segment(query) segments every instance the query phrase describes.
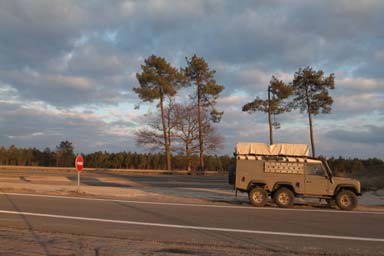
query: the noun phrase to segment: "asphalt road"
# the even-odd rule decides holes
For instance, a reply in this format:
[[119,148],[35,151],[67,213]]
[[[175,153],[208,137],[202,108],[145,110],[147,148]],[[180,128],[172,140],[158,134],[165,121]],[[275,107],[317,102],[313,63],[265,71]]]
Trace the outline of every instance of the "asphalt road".
[[285,252],[321,254],[325,253],[334,254],[384,255],[384,212],[347,212],[332,210],[259,208],[240,206],[196,205],[145,202],[139,201],[99,200],[88,198],[72,198],[9,194],[1,193],[0,198],[0,227],[22,228],[23,229],[127,239],[136,239],[148,241],[167,241],[208,245],[236,246],[254,249],[263,249],[281,254]]
[[[176,187],[210,188],[215,188],[230,189],[233,187],[227,183],[227,175],[217,176],[203,176],[169,175],[147,175],[110,171],[95,171],[89,172],[84,170],[81,174],[81,182],[86,185],[103,186],[122,186],[122,185],[103,182],[98,179],[102,177],[117,178],[121,180],[133,181],[144,186],[149,185],[148,186],[169,188]],[[36,176],[39,177],[43,176],[48,177],[65,177],[73,182],[77,182],[77,175],[76,171],[69,172],[65,171],[46,171],[32,170],[28,171],[8,170],[0,170],[0,177],[7,178],[12,177],[20,179]],[[47,181],[41,181],[41,183],[47,184]],[[39,184],[39,181],[34,181],[34,183]],[[55,184],[59,184],[58,182],[54,182]]]

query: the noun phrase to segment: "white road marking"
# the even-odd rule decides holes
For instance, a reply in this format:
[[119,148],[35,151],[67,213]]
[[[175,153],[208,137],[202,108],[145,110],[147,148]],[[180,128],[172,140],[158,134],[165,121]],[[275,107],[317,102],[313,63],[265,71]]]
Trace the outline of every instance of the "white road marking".
[[168,228],[186,229],[195,230],[217,231],[222,232],[244,233],[249,234],[278,235],[277,236],[301,237],[310,238],[332,239],[345,240],[364,241],[373,242],[384,242],[384,238],[357,237],[347,236],[322,235],[318,234],[293,233],[287,232],[276,232],[270,231],[250,230],[242,229],[222,228],[199,226],[182,225],[168,224],[158,223],[142,222],[132,221],[118,220],[106,219],[94,218],[71,216],[59,215],[45,214],[26,212],[10,211],[0,210],[0,213],[18,215],[29,216],[44,217],[61,219],[65,219],[85,221],[90,221],[110,223],[125,224],[131,225],[150,226]]
[[74,197],[66,196],[46,195],[36,194],[16,193],[12,193],[0,192],[0,196],[1,195],[24,196],[31,197],[54,198],[76,200],[97,201],[110,202],[114,202],[136,204],[164,205],[173,206],[181,206],[196,207],[217,208],[240,209],[254,210],[279,211],[297,211],[317,213],[331,213],[354,214],[363,214],[384,215],[384,211],[347,211],[329,210],[307,209],[278,208],[268,207],[239,206],[222,205],[206,204],[196,204],[178,203],[158,202],[146,201],[124,200],[112,199],[94,198]]

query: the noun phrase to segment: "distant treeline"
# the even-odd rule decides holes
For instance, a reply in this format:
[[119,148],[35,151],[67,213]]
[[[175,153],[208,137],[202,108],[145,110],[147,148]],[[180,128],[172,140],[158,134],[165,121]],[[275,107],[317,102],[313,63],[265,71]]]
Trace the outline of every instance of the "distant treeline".
[[[13,145],[10,148],[0,147],[0,165],[40,166],[55,167],[73,167],[75,156],[72,145],[69,141],[64,141],[54,150],[47,148],[42,151],[35,148],[19,148]],[[140,169],[164,169],[165,163],[165,159],[164,154],[158,153],[144,153],[126,152],[112,153],[100,151],[88,154],[84,154],[85,167],[92,168]],[[336,158],[328,158],[328,162],[331,168],[335,173],[343,175],[350,175],[366,171],[372,166],[384,169],[384,163],[382,159],[372,158],[363,160],[355,158],[354,159]],[[234,156],[223,156],[212,155],[205,156],[206,170],[212,171],[227,172],[230,165],[234,163]],[[174,155],[172,158],[172,170],[187,170],[187,160],[185,156],[181,155]],[[197,170],[199,165],[199,157],[196,155],[192,155],[192,170]]]
[[[47,148],[42,151],[35,148],[19,148],[12,145],[10,148],[0,147],[0,165],[40,166],[55,167],[70,167],[74,166],[74,162],[75,156],[71,142],[63,142],[54,150]],[[86,168],[106,168],[129,169],[164,169],[165,163],[165,159],[164,154],[158,153],[146,153],[126,152],[112,153],[100,151],[88,154],[83,154],[84,158],[84,163]],[[227,172],[229,167],[234,160],[232,156],[223,156],[211,155],[204,157],[206,166],[206,170],[211,171]],[[185,156],[181,155],[174,155],[172,158],[172,170],[187,170],[187,160]],[[196,155],[192,155],[192,170],[197,170],[199,165],[199,157]]]
[[[165,158],[163,153],[142,153],[122,152],[118,153],[98,152],[89,154],[85,155],[85,163],[87,167],[96,168],[141,169],[164,169],[165,163]],[[204,156],[205,166],[207,171],[227,172],[229,167],[234,160],[231,156],[223,156],[211,155],[209,156]],[[187,170],[187,158],[183,155],[172,155],[172,170]],[[198,170],[199,164],[199,158],[196,154],[191,157],[192,163],[192,170]]]
[[355,158],[351,159],[346,159],[341,157],[337,158],[332,157],[332,158],[327,159],[329,165],[332,170],[337,174],[345,176],[348,176],[360,173],[361,172],[365,172],[371,167],[376,167],[380,168],[384,170],[384,161],[380,159],[376,158],[362,159]]

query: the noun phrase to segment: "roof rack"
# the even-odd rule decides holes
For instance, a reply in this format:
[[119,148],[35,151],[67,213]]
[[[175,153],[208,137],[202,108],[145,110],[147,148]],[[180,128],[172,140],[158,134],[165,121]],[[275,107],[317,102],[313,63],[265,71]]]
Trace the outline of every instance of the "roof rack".
[[243,155],[266,156],[273,156],[296,157],[309,157],[309,150],[308,145],[304,144],[278,144],[268,145],[263,143],[251,142],[243,142],[237,144],[235,150],[235,155]]

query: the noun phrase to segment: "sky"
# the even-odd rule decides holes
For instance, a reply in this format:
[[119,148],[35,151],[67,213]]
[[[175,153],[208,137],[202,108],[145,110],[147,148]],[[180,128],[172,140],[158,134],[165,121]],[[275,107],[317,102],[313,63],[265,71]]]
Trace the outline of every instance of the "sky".
[[[111,152],[126,151],[146,152],[144,148],[136,145],[134,133],[147,123],[149,113],[157,113],[156,104],[141,103],[139,109],[134,108],[140,101],[132,89],[138,86],[136,75],[145,59],[153,54],[166,58],[173,66],[180,68],[186,65],[185,58],[195,54],[204,58],[215,72],[216,81],[226,87],[218,99],[218,109],[225,111],[221,122],[215,126],[224,138],[223,148],[217,154],[232,154],[236,142],[269,142],[267,120],[265,113],[248,114],[241,111],[241,106],[257,97],[266,98],[268,82],[273,74],[285,82],[291,82],[295,72],[307,65],[326,74],[335,73],[335,89],[330,92],[334,102],[331,114],[314,116],[314,133],[317,153],[322,155],[366,158],[371,157],[384,158],[384,1],[352,1],[341,0],[317,1],[295,0],[290,1],[268,0],[263,1],[175,0],[105,1],[39,1],[0,0],[0,146],[36,147],[42,149],[49,146],[52,150],[63,140],[71,140],[77,152],[107,151]],[[274,131],[276,143],[301,143],[310,144],[307,114],[297,111],[276,116],[282,127]],[[188,97],[178,96],[180,102]]]

